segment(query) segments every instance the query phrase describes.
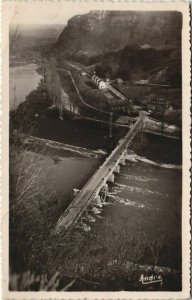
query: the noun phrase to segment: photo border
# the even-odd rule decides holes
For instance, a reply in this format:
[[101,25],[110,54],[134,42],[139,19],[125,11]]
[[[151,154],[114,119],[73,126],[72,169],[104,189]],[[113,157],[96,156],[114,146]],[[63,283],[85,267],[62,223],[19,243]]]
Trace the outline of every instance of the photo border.
[[[2,286],[4,299],[99,299],[185,299],[190,297],[190,202],[190,168],[191,164],[190,159],[190,128],[191,124],[190,111],[190,101],[191,97],[190,82],[190,12],[189,3],[177,1],[173,2],[130,2],[118,0],[118,2],[110,1],[73,1],[51,0],[47,1],[13,0],[9,0],[2,3],[2,115],[1,119],[2,123],[2,156],[1,160],[2,176],[2,217],[1,221],[2,229],[2,266],[3,276]],[[27,19],[27,12],[34,13],[34,21],[41,12],[49,14],[49,11],[55,10],[56,14],[62,9],[76,10],[78,5],[79,10],[89,6],[91,10],[142,10],[161,11],[176,10],[182,13],[183,17],[182,38],[182,159],[183,163],[182,176],[182,292],[131,292],[127,291],[113,292],[24,292],[8,291],[8,283],[9,271],[8,267],[9,257],[8,258],[9,250],[8,230],[9,218],[9,25],[20,11],[26,12]]]

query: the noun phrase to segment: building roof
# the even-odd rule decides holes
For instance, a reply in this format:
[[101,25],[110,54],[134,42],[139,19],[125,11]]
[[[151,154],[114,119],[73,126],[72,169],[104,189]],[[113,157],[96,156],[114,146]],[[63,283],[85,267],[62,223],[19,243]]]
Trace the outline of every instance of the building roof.
[[103,85],[104,87],[106,84],[106,82],[102,79],[95,75],[92,76],[92,81],[93,81],[99,86]]

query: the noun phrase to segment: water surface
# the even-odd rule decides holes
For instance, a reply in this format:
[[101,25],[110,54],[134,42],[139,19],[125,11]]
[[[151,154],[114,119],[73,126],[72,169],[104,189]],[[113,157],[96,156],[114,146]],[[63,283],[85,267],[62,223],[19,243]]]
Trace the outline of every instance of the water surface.
[[21,103],[25,101],[28,94],[37,87],[39,82],[42,77],[39,73],[38,75],[37,70],[38,66],[35,64],[26,64],[28,65],[14,66],[10,67],[9,72],[9,89],[10,97],[9,95],[10,101],[10,110],[12,110],[16,109],[19,105]]

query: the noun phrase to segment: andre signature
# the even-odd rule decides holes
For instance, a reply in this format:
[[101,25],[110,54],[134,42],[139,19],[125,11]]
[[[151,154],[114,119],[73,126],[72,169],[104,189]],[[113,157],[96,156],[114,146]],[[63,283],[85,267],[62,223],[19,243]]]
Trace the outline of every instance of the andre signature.
[[162,285],[163,283],[163,279],[161,274],[153,274],[148,276],[143,274],[141,274],[139,281],[143,284],[159,283],[158,282]]

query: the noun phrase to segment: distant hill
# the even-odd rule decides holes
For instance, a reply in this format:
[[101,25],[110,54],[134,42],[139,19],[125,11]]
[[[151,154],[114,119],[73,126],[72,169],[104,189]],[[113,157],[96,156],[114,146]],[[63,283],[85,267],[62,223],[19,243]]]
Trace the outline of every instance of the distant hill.
[[180,85],[181,81],[181,39],[182,17],[181,13],[174,11],[157,12],[115,11],[92,11],[87,14],[72,17],[60,35],[54,47],[55,52],[57,56],[74,60],[82,63],[88,66],[91,65],[97,70],[98,75],[106,77],[120,77],[126,80],[141,78],[147,78],[154,82],[169,83],[173,82]]
[[64,25],[62,24],[36,24],[38,25],[32,24],[21,24],[17,25],[15,24],[11,24],[10,29],[10,35],[14,33],[15,30],[18,26],[18,30],[20,34],[20,36],[25,37],[47,38],[54,38],[56,41],[58,37],[63,30],[64,29]]
[[9,31],[10,45],[16,32],[17,37],[14,42],[13,48],[12,46],[11,49],[11,53],[20,53],[25,50],[36,50],[43,49],[46,45],[50,45],[52,48],[52,45],[56,42],[58,37],[63,30],[64,26],[65,25],[57,24],[41,24],[37,25],[29,24],[23,24],[15,25],[17,24],[12,24]]

